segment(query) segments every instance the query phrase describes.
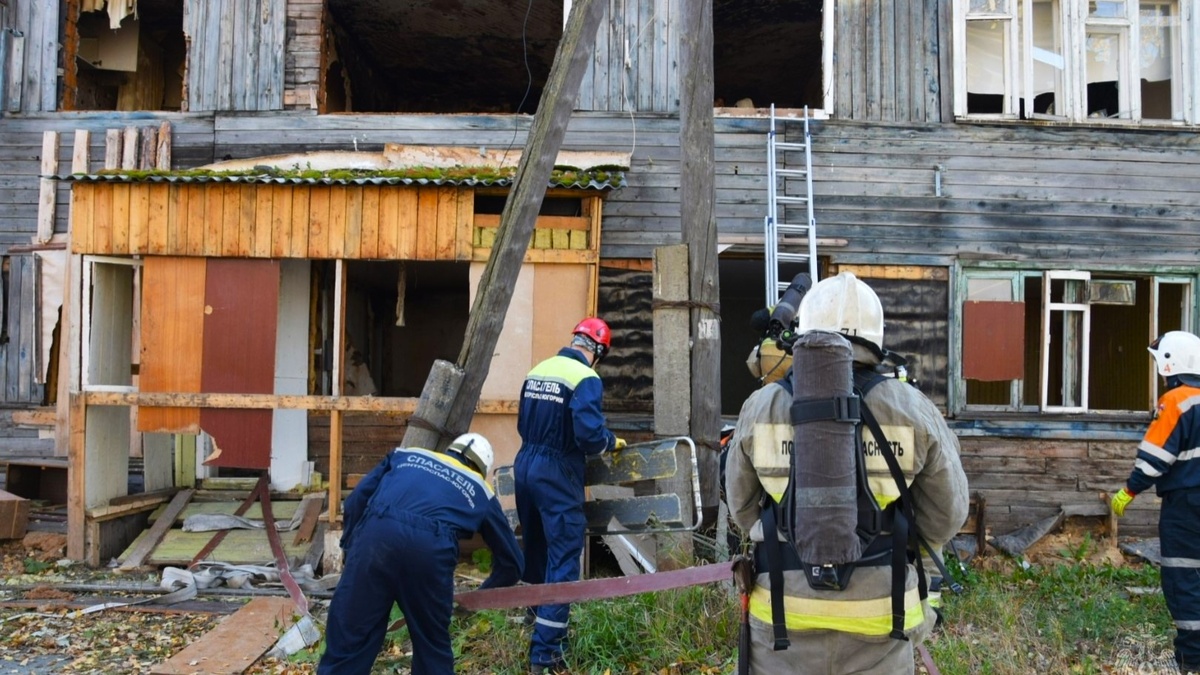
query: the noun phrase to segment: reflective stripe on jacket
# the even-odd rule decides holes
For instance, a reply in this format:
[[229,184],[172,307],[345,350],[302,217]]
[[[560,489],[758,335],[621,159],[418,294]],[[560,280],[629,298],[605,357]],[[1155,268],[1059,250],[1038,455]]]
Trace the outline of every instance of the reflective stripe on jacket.
[[615,448],[615,437],[607,428],[601,405],[603,394],[602,382],[581,353],[571,348],[563,348],[554,356],[539,363],[527,375],[522,391],[518,421],[518,431],[522,439],[522,448],[562,454],[583,481],[584,457]]
[[[899,460],[913,495],[917,526],[936,553],[956,534],[966,519],[969,502],[968,486],[958,453],[958,442],[935,405],[911,385],[891,378],[870,389],[865,402],[882,427]],[[778,500],[787,486],[792,429],[790,422],[791,396],[781,386],[767,385],[750,396],[742,407],[728,455],[725,488],[730,513],[736,525],[754,541],[763,540],[759,519],[763,497],[767,494]],[[862,635],[886,635],[891,629],[891,597],[890,566],[857,568],[849,588],[834,599],[830,591],[812,591],[799,571],[784,572],[788,628],[811,629],[818,627]],[[883,504],[895,499],[896,486],[876,448],[874,460],[868,454],[868,470],[873,493]],[[756,581],[759,603],[751,596],[752,613],[770,623],[769,581],[764,573]],[[922,624],[923,609],[906,596],[905,629]],[[845,600],[856,604],[844,612],[817,616]],[[875,599],[883,609],[877,613],[860,603]],[[871,364],[856,347],[856,364]],[[871,452],[874,440],[866,429],[867,452]],[[910,564],[909,575],[915,587],[915,571]],[[788,578],[799,575],[794,584]]]
[[1200,487],[1200,435],[1200,388],[1184,384],[1167,391],[1160,397],[1154,418],[1138,448],[1135,466],[1127,482],[1128,489],[1136,494],[1144,491],[1153,485],[1159,494],[1179,489]]

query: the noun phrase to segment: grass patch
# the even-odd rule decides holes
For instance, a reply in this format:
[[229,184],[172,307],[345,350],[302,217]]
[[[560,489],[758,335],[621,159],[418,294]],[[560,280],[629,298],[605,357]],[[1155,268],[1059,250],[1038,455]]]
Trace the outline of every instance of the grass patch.
[[[956,574],[967,588],[965,594],[942,596],[947,623],[926,643],[942,675],[1025,675],[1029,673],[1113,674],[1126,675],[1174,672],[1172,652],[1173,627],[1160,589],[1159,570],[1149,565],[1093,564],[1081,559],[1083,555],[1067,555],[1047,563],[1031,565],[992,555],[976,561],[977,567]],[[572,605],[567,656],[571,673],[594,675],[625,673],[633,675],[731,675],[736,672],[738,625],[737,597],[730,584],[708,585]],[[451,634],[459,675],[524,675],[532,629],[521,625],[524,609],[482,611],[452,619]],[[389,634],[372,673],[409,673],[411,660],[407,629]],[[321,645],[293,657],[284,669],[263,668],[252,673],[311,673]],[[925,672],[918,657],[917,673]]]
[[1148,565],[1121,566],[1068,562],[1049,565],[1003,565],[999,569],[969,572],[964,582],[969,590],[960,596],[943,596],[947,622],[928,646],[943,675],[1014,675],[1035,672],[1052,673],[1147,673],[1170,672],[1171,658],[1173,626],[1159,587],[1159,570]]

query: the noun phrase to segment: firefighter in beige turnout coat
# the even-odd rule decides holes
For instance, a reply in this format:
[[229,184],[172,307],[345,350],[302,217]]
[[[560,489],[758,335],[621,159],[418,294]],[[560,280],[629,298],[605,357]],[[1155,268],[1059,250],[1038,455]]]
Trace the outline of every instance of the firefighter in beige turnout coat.
[[[791,648],[774,652],[768,572],[760,564],[750,600],[751,643],[750,666],[755,675],[789,674],[914,673],[913,648],[932,631],[936,617],[931,605],[919,600],[916,569],[910,563],[906,587],[904,628],[908,641],[891,639],[891,566],[859,567],[843,591],[813,590],[800,569],[784,569],[784,610]],[[916,527],[937,554],[965,523],[969,504],[967,481],[960,462],[958,442],[935,405],[911,385],[890,377],[869,390],[864,402],[879,421],[898,458],[915,503]],[[792,377],[757,390],[742,406],[727,462],[726,487],[728,506],[736,524],[754,543],[763,541],[761,510],[766,494],[779,503],[788,484],[790,448],[795,434],[790,419]],[[856,368],[879,366],[878,350],[861,344],[865,341],[882,348],[883,320],[881,304],[872,289],[847,272],[819,282],[801,303],[798,330],[822,329],[838,331],[852,338]],[[882,456],[868,451],[867,462],[870,487],[882,507],[898,497],[899,491]],[[937,575],[937,569],[926,563],[927,574]]]

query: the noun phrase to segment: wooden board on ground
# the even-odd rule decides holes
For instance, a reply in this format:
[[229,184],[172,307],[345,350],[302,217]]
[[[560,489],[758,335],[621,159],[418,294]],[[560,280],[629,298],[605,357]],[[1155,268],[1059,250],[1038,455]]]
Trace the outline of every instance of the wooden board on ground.
[[177,493],[170,503],[165,508],[163,517],[159,519],[139,537],[138,547],[130,547],[127,555],[122,556],[121,570],[130,570],[142,565],[145,559],[161,541],[168,531],[177,514],[183,511],[190,500],[194,491],[189,489]]
[[236,612],[223,620],[213,629],[163,663],[156,666],[151,671],[153,675],[233,675],[242,673],[263,655],[294,622],[295,606],[289,598],[271,597],[257,597]]
[[[265,530],[234,529],[229,531],[225,538],[207,558],[208,560],[236,564],[267,564],[274,560]],[[186,532],[175,528],[168,531],[163,539],[145,561],[145,565],[188,565],[217,532]],[[311,543],[296,545],[292,542],[292,537],[284,536],[282,543],[290,561],[306,558]],[[138,546],[141,539],[147,536],[148,530],[141,533],[120,558],[125,559],[133,548]]]
[[[199,514],[209,515],[214,514],[233,515],[240,505],[240,501],[202,502],[192,501],[176,519],[176,524],[181,524],[189,516]],[[272,498],[272,511],[276,521],[285,520],[290,520],[301,505],[302,501],[277,501]],[[258,501],[251,505],[243,516],[251,520],[260,520],[262,516],[261,505]],[[156,522],[168,506],[164,505],[152,513],[149,518],[150,523]]]

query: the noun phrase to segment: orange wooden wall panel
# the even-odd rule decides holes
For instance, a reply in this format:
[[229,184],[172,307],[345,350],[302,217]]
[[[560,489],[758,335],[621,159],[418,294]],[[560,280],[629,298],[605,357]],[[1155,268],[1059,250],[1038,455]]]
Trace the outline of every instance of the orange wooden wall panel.
[[416,250],[413,258],[420,260],[436,260],[437,222],[437,214],[440,203],[438,192],[434,190],[419,190],[416,229]]
[[328,231],[328,241],[327,258],[345,258],[344,252],[346,247],[348,188],[344,185],[330,187]]
[[219,256],[221,251],[221,230],[224,220],[224,193],[220,185],[211,185],[204,189],[206,205],[206,216],[204,220],[202,254],[213,258]]
[[362,190],[361,213],[361,231],[359,237],[359,256],[364,259],[373,259],[379,257],[379,249],[378,242],[379,238],[380,202],[380,186],[368,185]]
[[332,199],[331,188],[327,186],[314,186],[309,193],[309,223],[307,257],[319,259],[329,258],[329,240],[330,204]]
[[130,213],[130,185],[118,183],[113,185],[112,196],[112,211],[111,246],[110,251],[115,254],[123,255],[128,254]]
[[436,223],[435,252],[434,257],[438,260],[454,260],[456,252],[455,240],[457,232],[457,221],[458,213],[456,188],[440,188],[438,192],[438,205]]
[[202,256],[204,252],[204,244],[207,228],[208,210],[208,201],[205,194],[203,185],[188,185],[186,191],[186,196],[181,202],[189,214],[186,223],[181,222],[178,231],[185,244],[185,251],[187,255]]
[[455,259],[461,261],[470,260],[472,256],[474,225],[474,190],[460,189],[457,193],[457,209],[456,244]]
[[363,186],[356,186],[354,190],[347,191],[345,210],[346,214],[343,239],[344,246],[339,257],[349,259],[361,259],[363,220]]
[[148,228],[150,191],[145,189],[131,190],[129,204],[129,215],[126,241],[127,245],[126,251],[131,254],[145,253],[144,248]]
[[419,202],[420,190],[401,190],[398,195],[399,199],[397,211],[397,248],[395,257],[399,259],[415,259],[417,255],[417,226],[419,210]]
[[113,205],[113,190],[100,190],[96,192],[93,209],[92,247],[95,250],[107,253],[112,251]]
[[379,205],[378,245],[377,252],[380,259],[397,259],[399,250],[399,224],[400,202],[403,194],[410,191],[404,191],[387,189],[380,192]]
[[[139,383],[140,391],[167,393],[195,393],[201,391],[201,366],[204,322],[205,260],[200,258],[148,256],[143,266]],[[166,408],[140,407],[138,417],[138,430],[146,432],[196,433],[199,429],[199,410],[190,408]]]
[[281,258],[288,257],[291,234],[291,230],[293,195],[292,197],[293,187],[289,185],[274,185],[269,188],[272,204],[272,212],[270,233],[271,241],[271,257]]
[[272,185],[260,185],[255,192],[255,212],[254,216],[252,244],[250,248],[250,256],[264,258],[272,257],[271,240],[273,233],[273,212],[275,196]]
[[292,192],[292,219],[289,257],[302,258],[308,257],[310,198],[310,190],[298,187]]
[[147,191],[147,213],[145,229],[135,237],[131,237],[131,248],[133,248],[136,240],[137,252],[144,254],[148,252],[151,232],[160,233],[166,233],[168,224],[169,202],[171,198],[171,191],[170,186],[163,184],[154,184]]
[[71,196],[70,235],[73,253],[78,253],[91,250],[92,242],[93,206],[96,191],[93,185],[76,185],[72,191]]

